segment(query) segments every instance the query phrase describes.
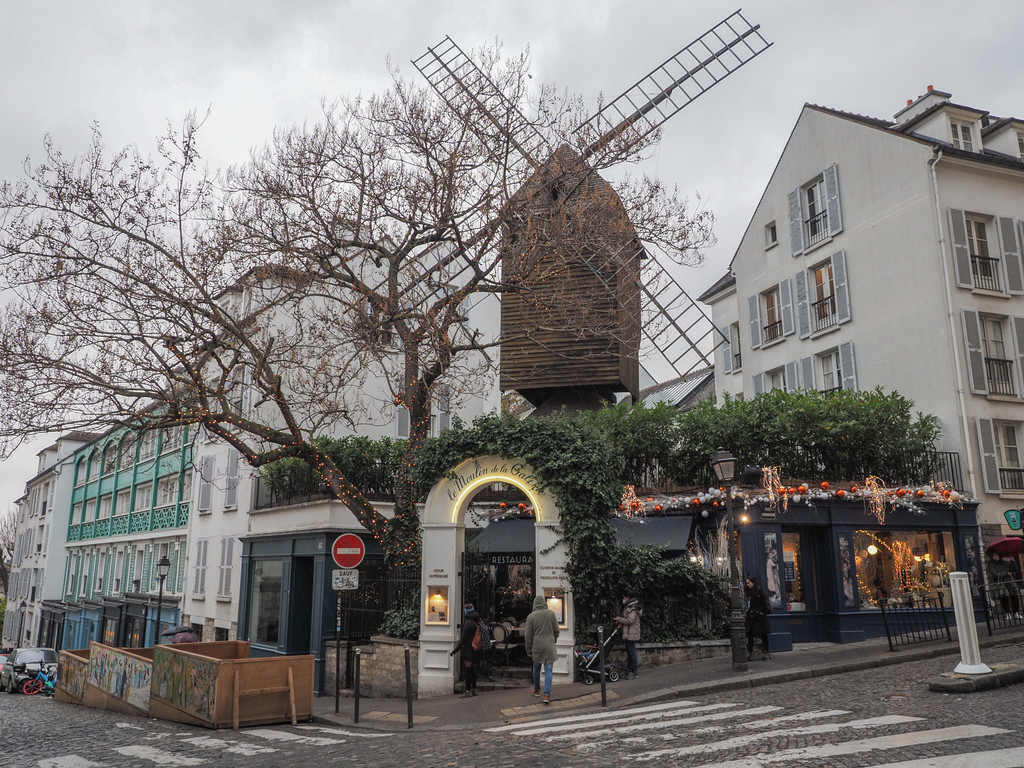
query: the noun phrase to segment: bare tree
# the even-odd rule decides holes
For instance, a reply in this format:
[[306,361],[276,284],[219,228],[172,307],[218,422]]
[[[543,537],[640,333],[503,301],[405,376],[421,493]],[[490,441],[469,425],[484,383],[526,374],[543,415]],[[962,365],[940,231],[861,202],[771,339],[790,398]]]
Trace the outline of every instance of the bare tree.
[[[70,160],[47,140],[43,163],[25,166],[25,178],[0,187],[0,274],[9,298],[0,325],[0,437],[6,450],[36,433],[117,425],[145,428],[192,424],[235,447],[253,468],[290,456],[306,461],[398,561],[418,559],[416,493],[409,471],[402,473],[395,516],[385,520],[313,441],[339,424],[357,425],[398,404],[409,408],[411,433],[406,471],[429,428],[432,402],[443,385],[455,400],[480,388],[492,369],[498,334],[466,321],[473,305],[505,292],[527,293],[550,280],[521,259],[514,283],[502,279],[499,238],[517,230],[519,254],[552,247],[553,238],[566,253],[587,252],[590,227],[510,225],[517,212],[512,200],[536,169],[520,161],[500,120],[516,120],[529,83],[525,56],[503,62],[496,48],[483,52],[481,64],[509,97],[509,112],[488,130],[472,129],[432,94],[405,83],[396,72],[391,89],[365,100],[344,100],[325,108],[322,122],[280,131],[246,163],[215,182],[202,165],[198,142],[202,121],[191,114],[178,131],[169,127],[154,159],[133,147],[109,154],[97,129],[86,153]],[[627,182],[622,202],[640,237],[674,245],[682,259],[692,255],[694,224],[682,199],[652,181]],[[537,125],[560,146],[579,115],[579,103],[544,87],[538,95]],[[654,141],[648,137],[630,146],[634,157]],[[564,221],[580,221],[578,210],[561,212]]]
[[17,509],[10,508],[0,516],[0,592],[7,595],[9,590],[17,530]]

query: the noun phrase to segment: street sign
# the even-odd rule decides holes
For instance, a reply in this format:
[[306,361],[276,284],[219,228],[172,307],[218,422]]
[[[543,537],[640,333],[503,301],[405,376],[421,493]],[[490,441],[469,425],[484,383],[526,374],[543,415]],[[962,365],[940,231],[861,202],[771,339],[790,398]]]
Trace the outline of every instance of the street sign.
[[1011,509],[1004,512],[1008,527],[1012,530],[1021,530],[1022,526],[1020,510]]
[[332,546],[332,556],[337,565],[343,569],[356,568],[362,561],[365,554],[365,547],[361,538],[355,534],[347,533],[340,536],[335,540]]
[[359,571],[355,569],[336,569],[332,571],[332,586],[335,591],[354,590],[358,589],[359,585]]

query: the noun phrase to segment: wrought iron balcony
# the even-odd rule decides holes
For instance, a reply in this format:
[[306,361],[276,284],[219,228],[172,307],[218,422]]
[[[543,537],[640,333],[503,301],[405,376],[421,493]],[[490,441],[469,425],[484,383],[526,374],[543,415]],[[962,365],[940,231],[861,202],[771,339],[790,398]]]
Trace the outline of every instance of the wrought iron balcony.
[[982,289],[996,291],[1001,291],[1001,284],[999,274],[999,259],[990,257],[971,255],[972,274],[975,287]]
[[1016,395],[1013,379],[1013,360],[987,357],[984,359],[989,394],[1008,395]]
[[836,309],[834,296],[830,295],[818,301],[812,303],[813,315],[815,323],[814,331],[820,331],[835,325],[837,321]]
[[805,221],[805,226],[807,238],[807,245],[810,246],[827,239],[829,234],[828,219],[827,209]]

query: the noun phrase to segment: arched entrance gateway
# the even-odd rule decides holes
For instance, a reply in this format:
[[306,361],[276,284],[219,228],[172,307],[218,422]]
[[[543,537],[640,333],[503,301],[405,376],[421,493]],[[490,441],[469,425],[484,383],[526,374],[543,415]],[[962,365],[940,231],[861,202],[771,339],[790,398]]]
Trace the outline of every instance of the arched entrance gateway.
[[535,512],[534,535],[535,567],[533,571],[533,594],[543,594],[559,616],[561,628],[558,644],[559,659],[554,668],[556,682],[571,682],[574,619],[570,586],[564,569],[566,554],[559,530],[559,510],[553,496],[537,490],[538,481],[531,467],[523,462],[491,455],[466,460],[454,470],[454,476],[440,480],[428,494],[422,516],[422,550],[421,613],[418,696],[423,697],[452,695],[458,674],[456,659],[449,655],[458,637],[462,622],[462,585],[460,573],[466,546],[466,511],[478,492],[495,483],[505,483],[520,489],[528,498]]

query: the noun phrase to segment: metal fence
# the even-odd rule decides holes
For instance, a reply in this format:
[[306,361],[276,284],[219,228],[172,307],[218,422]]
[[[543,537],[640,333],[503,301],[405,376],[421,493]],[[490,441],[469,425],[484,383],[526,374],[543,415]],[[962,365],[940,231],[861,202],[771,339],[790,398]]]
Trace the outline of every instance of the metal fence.
[[940,593],[937,597],[919,597],[912,603],[895,602],[891,600],[880,601],[881,612],[890,650],[895,651],[897,647],[943,639],[952,642],[948,618],[943,602],[943,598]]
[[1024,615],[1021,611],[1022,605],[1022,591],[1024,591],[1024,580],[1011,580],[979,586],[988,632],[990,636],[997,630],[1024,626]]

